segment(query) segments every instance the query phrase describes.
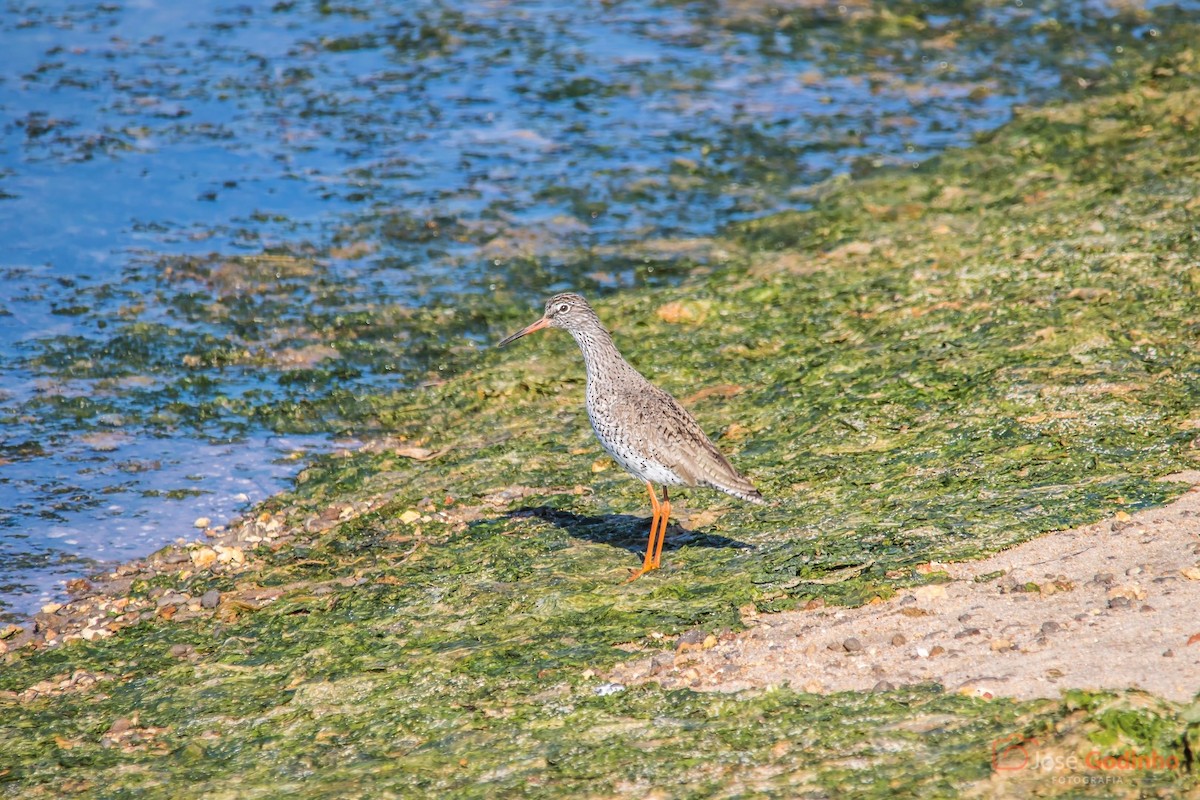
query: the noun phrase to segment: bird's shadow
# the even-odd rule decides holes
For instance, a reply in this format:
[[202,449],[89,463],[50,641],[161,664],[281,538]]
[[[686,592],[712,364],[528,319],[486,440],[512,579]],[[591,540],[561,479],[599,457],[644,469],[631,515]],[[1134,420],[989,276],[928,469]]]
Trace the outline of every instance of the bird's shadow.
[[[509,519],[534,518],[544,520],[564,530],[575,538],[618,547],[634,553],[641,553],[645,550],[651,518],[626,514],[582,515],[542,505],[525,507],[508,511],[504,516]],[[685,546],[720,548],[752,549],[752,545],[725,536],[689,530],[676,523],[670,523],[667,528],[663,552]]]

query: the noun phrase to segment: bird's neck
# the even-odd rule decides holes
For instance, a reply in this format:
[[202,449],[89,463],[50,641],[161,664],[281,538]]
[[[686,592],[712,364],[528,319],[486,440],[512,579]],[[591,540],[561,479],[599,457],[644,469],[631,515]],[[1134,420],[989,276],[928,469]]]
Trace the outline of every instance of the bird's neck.
[[588,381],[602,380],[614,371],[626,366],[609,333],[599,324],[571,330],[571,333],[579,346],[584,359]]

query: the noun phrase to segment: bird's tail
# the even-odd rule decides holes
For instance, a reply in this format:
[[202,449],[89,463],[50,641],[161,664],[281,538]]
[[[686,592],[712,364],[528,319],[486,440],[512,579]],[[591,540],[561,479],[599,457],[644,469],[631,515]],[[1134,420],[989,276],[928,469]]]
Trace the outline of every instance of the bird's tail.
[[740,480],[735,483],[731,482],[723,484],[712,483],[712,487],[741,500],[761,505],[769,505],[768,501],[749,480],[738,476]]

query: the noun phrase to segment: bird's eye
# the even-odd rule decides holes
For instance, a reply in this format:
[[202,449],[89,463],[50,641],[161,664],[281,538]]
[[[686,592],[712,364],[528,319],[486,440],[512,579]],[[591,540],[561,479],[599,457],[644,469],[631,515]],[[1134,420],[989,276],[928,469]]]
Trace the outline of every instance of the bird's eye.
[[569,311],[569,305],[563,302],[558,308],[558,312],[563,313]]

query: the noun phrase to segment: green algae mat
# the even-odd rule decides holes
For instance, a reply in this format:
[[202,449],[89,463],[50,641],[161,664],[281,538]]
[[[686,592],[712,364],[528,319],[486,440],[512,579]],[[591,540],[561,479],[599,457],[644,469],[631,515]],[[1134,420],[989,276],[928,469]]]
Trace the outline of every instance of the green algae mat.
[[[259,510],[282,513],[291,534],[283,546],[259,545],[240,569],[177,567],[131,583],[132,598],[220,592],[220,605],[200,613],[150,616],[110,637],[6,654],[0,678],[0,797],[697,797],[1198,796],[1200,705],[1177,705],[1140,694],[1067,693],[1058,701],[987,701],[927,687],[815,696],[793,688],[725,695],[607,683],[604,673],[637,646],[664,647],[681,632],[738,630],[743,614],[800,607],[811,600],[858,605],[939,576],[917,568],[933,560],[978,558],[1048,531],[1167,501],[1183,488],[1154,479],[1200,463],[1200,87],[1200,58],[1185,48],[1077,101],[1026,112],[973,147],[907,171],[834,181],[812,192],[811,209],[743,224],[719,244],[726,266],[681,287],[620,295],[596,304],[629,360],[686,403],[775,505],[755,508],[709,493],[687,494],[689,530],[671,529],[662,571],[623,585],[645,539],[644,488],[601,457],[582,412],[583,367],[569,337],[549,335],[479,357],[459,377],[415,391],[357,398],[358,412],[391,435],[384,445],[329,457],[305,470],[293,491]],[[1012,760],[1035,740],[1043,758],[1100,752],[1113,769],[1048,770]],[[507,307],[495,319],[497,337],[533,318]],[[274,603],[239,602],[239,597],[274,588]]]

